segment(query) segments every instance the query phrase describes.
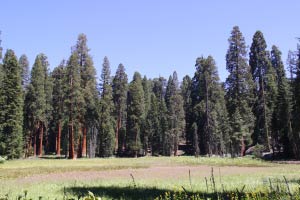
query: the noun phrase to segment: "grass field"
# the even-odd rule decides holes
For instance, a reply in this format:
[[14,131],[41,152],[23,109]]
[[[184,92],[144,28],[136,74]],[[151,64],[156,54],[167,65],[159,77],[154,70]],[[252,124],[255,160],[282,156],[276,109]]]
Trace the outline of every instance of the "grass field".
[[33,159],[6,161],[4,164],[0,164],[0,197],[7,197],[10,199],[16,199],[19,195],[23,195],[26,190],[29,198],[37,199],[41,196],[48,199],[63,199],[64,196],[77,198],[91,191],[96,195],[102,197],[102,199],[153,199],[158,196],[167,192],[177,191],[181,191],[209,193],[219,191],[231,191],[242,190],[246,192],[265,190],[271,187],[277,187],[284,188],[293,192],[299,189],[300,171],[300,165],[294,164],[282,164],[267,162],[250,158],[239,158],[233,159],[229,158],[183,157],[144,157],[142,158],[120,158],[67,160],[63,159]]

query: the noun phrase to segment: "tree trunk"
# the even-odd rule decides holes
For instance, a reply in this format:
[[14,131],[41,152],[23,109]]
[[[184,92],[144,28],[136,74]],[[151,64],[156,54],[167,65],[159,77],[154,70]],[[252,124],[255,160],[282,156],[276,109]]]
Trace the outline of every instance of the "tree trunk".
[[136,150],[135,151],[135,156],[134,154],[135,158],[137,158],[138,152],[138,147],[137,149],[138,144],[137,146],[138,141],[137,137],[138,133],[136,131],[135,138],[135,146]]
[[245,155],[246,148],[244,138],[244,136],[242,136],[241,143],[241,150],[240,155],[243,156]]
[[78,136],[79,134],[78,140],[76,142],[75,147],[76,145],[75,149],[77,150],[75,150],[77,153],[77,158],[81,158],[82,156],[82,128],[80,125],[78,132]]
[[119,111],[117,122],[116,132],[115,137],[115,153],[119,152],[118,151],[119,141],[119,132],[121,125],[121,115]]
[[263,113],[264,121],[264,125],[263,130],[264,128],[264,133],[263,137],[265,137],[265,146],[267,151],[270,151],[269,133],[268,129],[268,125],[266,109],[267,105],[266,104],[265,95],[264,82],[262,77],[261,80],[261,92],[263,103]]
[[69,125],[69,157],[67,158],[71,159],[75,159],[74,148],[74,137],[73,126],[73,122],[71,121]]
[[56,140],[56,155],[59,156],[60,156],[61,146],[61,121],[59,121],[58,124],[58,130]]
[[44,128],[43,123],[40,123],[39,134],[39,152],[38,150],[39,156],[42,156],[43,150],[43,140]]
[[81,151],[82,157],[87,157],[87,129],[86,125],[84,125],[83,132],[82,140],[82,144]]
[[34,131],[33,145],[34,155],[36,158],[37,154],[37,139],[38,129]]
[[178,138],[179,137],[175,136],[174,145],[174,156],[177,156],[178,154]]

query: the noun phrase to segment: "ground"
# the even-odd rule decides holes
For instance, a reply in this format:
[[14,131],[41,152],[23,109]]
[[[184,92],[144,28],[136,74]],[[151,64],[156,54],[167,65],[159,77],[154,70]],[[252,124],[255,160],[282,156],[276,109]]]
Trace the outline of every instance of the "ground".
[[8,161],[0,165],[0,197],[9,196],[12,200],[19,195],[23,195],[24,191],[28,191],[28,196],[36,199],[40,196],[61,199],[65,196],[63,195],[78,197],[91,191],[100,196],[110,199],[147,199],[151,199],[167,191],[174,191],[187,190],[193,192],[198,191],[207,192],[211,191],[215,188],[219,191],[241,189],[245,186],[245,191],[257,190],[265,186],[273,185],[282,187],[284,180],[284,176],[289,182],[289,187],[292,189],[298,186],[300,175],[300,167],[299,163],[281,163],[267,162],[260,160],[249,158],[239,158],[233,159],[229,158],[181,157],[145,157],[143,158],[120,158],[67,160],[63,159],[32,159]]

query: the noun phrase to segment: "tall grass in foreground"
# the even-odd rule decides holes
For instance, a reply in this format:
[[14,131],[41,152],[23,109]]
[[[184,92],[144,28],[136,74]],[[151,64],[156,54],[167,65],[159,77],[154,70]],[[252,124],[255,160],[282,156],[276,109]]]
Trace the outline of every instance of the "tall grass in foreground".
[[[300,180],[292,180],[288,181],[284,175],[282,180],[278,179],[276,180],[268,179],[268,186],[264,185],[265,186],[253,187],[251,190],[247,189],[246,191],[246,185],[244,185],[240,188],[236,188],[235,190],[225,190],[224,185],[221,181],[221,176],[220,179],[221,187],[221,191],[217,188],[214,174],[213,167],[211,171],[211,176],[209,179],[205,178],[206,186],[206,192],[193,192],[193,188],[191,179],[190,172],[189,173],[190,186],[189,190],[183,187],[178,191],[171,191],[166,192],[155,199],[156,200],[214,200],[212,199],[221,200],[272,200],[276,199],[280,200],[285,199],[300,200]],[[289,182],[293,182],[298,184],[297,187],[292,187]],[[249,185],[248,188],[252,188]]]

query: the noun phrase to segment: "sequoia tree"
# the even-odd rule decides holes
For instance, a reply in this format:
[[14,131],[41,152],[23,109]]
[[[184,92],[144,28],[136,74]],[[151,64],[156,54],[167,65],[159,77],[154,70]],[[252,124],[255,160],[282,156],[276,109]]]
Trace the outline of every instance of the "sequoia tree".
[[273,113],[274,105],[277,91],[276,90],[276,78],[275,71],[270,62],[269,55],[266,49],[267,46],[262,32],[258,31],[253,35],[253,40],[250,51],[250,58],[249,62],[251,69],[252,76],[255,83],[254,95],[256,96],[256,100],[253,108],[255,117],[256,118],[254,132],[252,137],[253,139],[253,144],[260,144],[265,146],[265,150],[270,150],[270,141],[271,121]]
[[251,73],[249,65],[247,64],[247,60],[246,56],[247,52],[246,47],[245,40],[242,34],[239,29],[239,27],[235,26],[232,31],[229,40],[229,47],[226,56],[226,67],[229,73],[225,83],[226,93],[226,103],[228,111],[230,127],[231,127],[231,134],[232,150],[234,150],[234,153],[239,153],[243,156],[246,149],[246,145],[251,144],[251,135],[253,134],[254,120],[254,116],[252,112],[252,107],[254,102],[253,92],[254,84]]

